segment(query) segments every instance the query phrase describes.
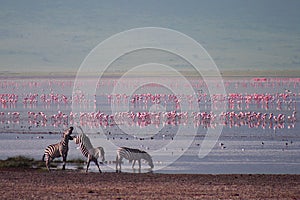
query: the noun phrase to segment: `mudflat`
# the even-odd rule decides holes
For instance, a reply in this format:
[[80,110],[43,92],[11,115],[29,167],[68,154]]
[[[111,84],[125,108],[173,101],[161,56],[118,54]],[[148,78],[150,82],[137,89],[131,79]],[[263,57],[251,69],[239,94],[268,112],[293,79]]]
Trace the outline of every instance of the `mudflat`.
[[87,173],[75,170],[54,170],[50,173],[44,170],[36,169],[0,169],[0,193],[1,199],[100,199],[265,199],[269,198],[288,199],[300,199],[300,175],[274,175],[252,174],[214,175],[194,174],[162,174],[150,173],[144,174],[122,173],[97,173],[93,172]]

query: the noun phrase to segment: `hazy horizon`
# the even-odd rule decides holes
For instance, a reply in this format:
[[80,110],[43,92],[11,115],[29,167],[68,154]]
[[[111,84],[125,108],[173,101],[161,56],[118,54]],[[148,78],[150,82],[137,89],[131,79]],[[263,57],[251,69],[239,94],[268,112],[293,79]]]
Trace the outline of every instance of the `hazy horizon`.
[[[76,72],[84,59],[93,48],[101,42],[114,34],[134,28],[143,27],[160,27],[172,29],[183,33],[196,40],[206,49],[221,71],[240,70],[298,70],[300,65],[300,15],[298,11],[300,7],[300,1],[271,1],[267,0],[241,1],[234,0],[226,1],[136,1],[89,1],[85,2],[77,1],[57,1],[53,2],[28,0],[30,1],[1,1],[0,16],[0,72]],[[186,68],[182,66],[182,71]]]

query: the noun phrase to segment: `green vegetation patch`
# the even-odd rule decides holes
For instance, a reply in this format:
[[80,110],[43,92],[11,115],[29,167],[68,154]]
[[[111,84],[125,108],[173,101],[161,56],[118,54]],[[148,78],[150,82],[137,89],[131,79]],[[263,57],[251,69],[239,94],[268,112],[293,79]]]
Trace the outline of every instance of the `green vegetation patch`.
[[[45,162],[41,161],[33,160],[35,159],[23,156],[16,156],[14,157],[10,157],[5,160],[0,160],[0,168],[41,168],[45,167]],[[73,159],[66,161],[69,163],[77,164],[78,166],[78,167],[84,164],[84,160],[83,160],[79,158],[77,159]],[[52,167],[56,168],[58,163],[62,163],[62,161],[58,159],[59,160],[54,160],[54,161],[50,163],[50,167]]]
[[15,157],[10,157],[5,160],[0,160],[0,168],[31,168],[35,163],[34,159],[22,156],[17,156]]

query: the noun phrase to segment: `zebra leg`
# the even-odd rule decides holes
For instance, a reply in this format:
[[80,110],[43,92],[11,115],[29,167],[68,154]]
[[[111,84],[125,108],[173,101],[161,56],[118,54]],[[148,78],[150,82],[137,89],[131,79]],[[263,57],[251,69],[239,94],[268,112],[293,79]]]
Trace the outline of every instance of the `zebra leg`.
[[[121,160],[123,159],[119,158],[119,157],[117,154],[116,161],[116,173],[121,172]],[[118,166],[119,164],[119,168],[118,170]]]
[[63,156],[63,165],[62,170],[65,170],[65,168],[67,156],[68,155]]
[[50,173],[51,170],[50,169],[50,163],[52,160],[52,159],[48,154],[46,157],[46,167]]
[[138,160],[139,166],[139,173],[141,173],[141,159]]
[[118,173],[118,156],[116,156],[116,173]]
[[88,159],[87,164],[86,172],[87,174],[88,170],[90,163],[90,161],[92,160]]
[[98,168],[100,173],[102,173],[101,169],[100,168],[97,160],[94,160],[94,162]]
[[134,166],[136,162],[136,160],[133,160],[132,168],[134,168]]

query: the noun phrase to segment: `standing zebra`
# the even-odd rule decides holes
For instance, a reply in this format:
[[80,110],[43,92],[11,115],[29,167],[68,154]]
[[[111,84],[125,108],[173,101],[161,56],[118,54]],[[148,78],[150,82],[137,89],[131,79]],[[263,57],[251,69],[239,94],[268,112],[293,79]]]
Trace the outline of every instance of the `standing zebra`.
[[87,159],[87,167],[86,172],[88,172],[88,169],[91,161],[93,161],[96,165],[98,168],[100,173],[102,172],[99,166],[97,158],[100,156],[103,163],[105,159],[104,156],[104,149],[101,147],[94,148],[91,143],[89,138],[85,135],[80,127],[79,128],[81,129],[82,133],[75,137],[74,138],[76,144],[79,144],[79,147],[84,157],[85,156]]
[[45,157],[46,159],[46,166],[49,171],[51,171],[50,170],[49,166],[51,161],[56,158],[61,157],[63,158],[63,165],[62,169],[65,170],[66,161],[68,152],[68,146],[69,140],[73,140],[73,137],[71,136],[73,129],[73,127],[71,127],[63,132],[63,137],[59,143],[49,145],[45,150],[42,160],[45,161]]
[[[121,163],[123,158],[124,158],[130,161],[130,162],[133,161],[132,168],[134,168],[135,162],[138,161],[139,165],[139,171],[141,168],[141,159],[142,159],[146,160],[151,168],[151,170],[154,166],[153,163],[152,158],[147,152],[137,149],[130,148],[126,147],[121,147],[117,149],[116,164],[116,172],[121,172]],[[118,168],[118,164],[119,166],[119,171]]]

